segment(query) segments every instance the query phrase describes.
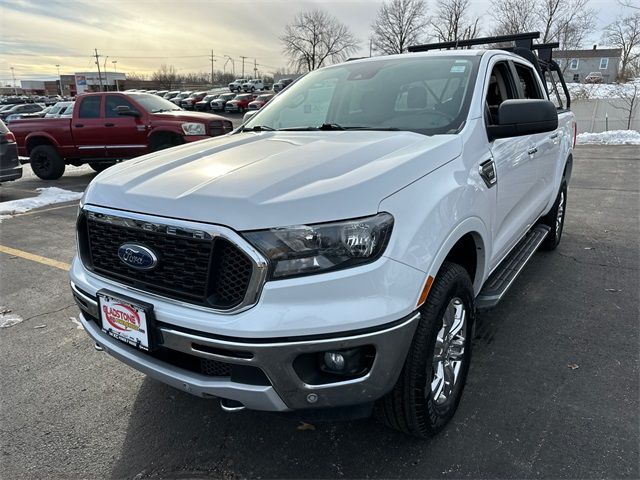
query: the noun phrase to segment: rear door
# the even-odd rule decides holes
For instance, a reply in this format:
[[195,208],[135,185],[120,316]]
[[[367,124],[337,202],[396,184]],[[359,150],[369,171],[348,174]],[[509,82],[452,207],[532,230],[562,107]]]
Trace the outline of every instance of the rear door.
[[71,119],[71,126],[74,139],[80,158],[104,158],[106,155],[106,139],[103,112],[103,96],[99,95],[89,95],[78,99],[77,114]]
[[[495,222],[493,226],[494,252],[491,268],[494,268],[526,232],[530,228],[533,212],[537,207],[534,203],[534,198],[538,196],[534,190],[536,181],[536,167],[531,154],[533,147],[530,136],[517,136],[497,139],[489,144],[495,168],[497,180],[497,198]],[[505,100],[518,98],[518,90],[510,62],[502,60],[493,65],[486,83],[488,87],[485,96],[485,123],[490,125],[499,123],[498,112],[500,104]]]
[[[107,158],[130,158],[144,154],[147,150],[147,131],[144,121],[144,111],[123,95],[113,94],[109,94],[105,96],[105,122]],[[117,112],[117,106],[126,106],[131,110],[138,113],[138,116],[131,116],[119,115]]]

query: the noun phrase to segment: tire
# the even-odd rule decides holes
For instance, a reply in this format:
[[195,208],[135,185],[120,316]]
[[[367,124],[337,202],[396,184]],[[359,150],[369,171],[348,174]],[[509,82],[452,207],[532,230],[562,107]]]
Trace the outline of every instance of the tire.
[[31,150],[30,155],[30,164],[35,175],[44,180],[58,180],[64,173],[66,165],[64,160],[53,146],[49,145],[38,145]]
[[550,228],[550,232],[542,243],[541,248],[548,251],[554,250],[558,246],[561,241],[566,214],[567,196],[567,181],[563,178],[560,189],[553,206],[547,215],[538,222]]
[[[471,358],[473,325],[475,318],[475,310],[473,286],[466,270],[457,264],[445,261],[433,284],[426,302],[420,309],[421,317],[400,376],[393,390],[376,402],[375,413],[377,418],[389,427],[420,438],[426,438],[440,432],[453,416],[461,399]],[[446,325],[455,327],[448,329],[452,336],[445,335]],[[448,338],[446,342],[438,341],[438,336]],[[453,385],[445,380],[453,378]]]
[[114,163],[116,162],[89,162],[89,166],[95,171],[99,173],[116,164]]

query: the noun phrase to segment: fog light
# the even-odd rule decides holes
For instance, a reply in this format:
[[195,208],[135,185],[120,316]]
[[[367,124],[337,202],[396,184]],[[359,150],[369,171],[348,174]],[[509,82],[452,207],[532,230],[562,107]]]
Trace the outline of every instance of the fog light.
[[324,362],[327,368],[332,371],[339,372],[344,371],[346,362],[343,354],[336,352],[325,352],[324,357]]

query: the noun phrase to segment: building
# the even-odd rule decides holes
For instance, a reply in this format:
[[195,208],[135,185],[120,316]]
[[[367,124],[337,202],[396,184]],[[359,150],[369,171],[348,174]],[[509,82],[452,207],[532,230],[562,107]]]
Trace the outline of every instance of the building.
[[592,49],[580,50],[560,50],[554,51],[553,56],[560,66],[564,73],[565,81],[575,83],[582,83],[589,74],[593,72],[598,72],[602,73],[603,83],[613,83],[618,79],[620,63],[621,63],[621,49],[598,49],[595,44]]
[[124,73],[116,72],[87,72],[75,72],[75,83],[77,94],[88,92],[105,91],[103,90],[113,91],[120,90],[126,80],[126,76]]
[[67,97],[71,97],[76,96],[77,92],[75,80],[75,75],[64,75],[64,74],[60,76],[61,87],[62,89],[62,95]]
[[21,86],[24,94],[30,95],[55,95],[59,94],[59,82],[55,80],[50,81],[42,80],[20,80]]

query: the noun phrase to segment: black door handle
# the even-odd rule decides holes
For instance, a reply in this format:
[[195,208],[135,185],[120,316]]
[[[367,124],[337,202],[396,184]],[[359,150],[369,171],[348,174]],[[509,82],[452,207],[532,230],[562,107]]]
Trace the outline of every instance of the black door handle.
[[113,123],[105,123],[104,126],[107,127],[112,127],[116,125]]
[[81,128],[85,126],[82,124],[76,124],[75,127],[77,128]]

